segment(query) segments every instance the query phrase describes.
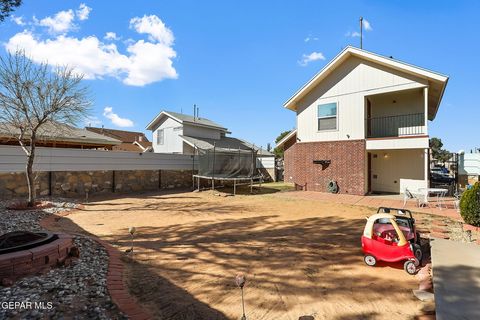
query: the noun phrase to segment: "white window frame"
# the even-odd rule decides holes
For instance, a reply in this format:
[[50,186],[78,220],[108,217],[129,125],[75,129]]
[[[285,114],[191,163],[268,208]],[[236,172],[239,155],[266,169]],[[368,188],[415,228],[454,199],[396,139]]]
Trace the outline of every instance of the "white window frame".
[[[317,103],[316,113],[316,122],[317,132],[321,132],[338,131],[339,129],[339,105],[337,101],[333,101],[329,102]],[[335,104],[336,106],[336,115],[334,116],[321,116],[321,118],[318,114],[318,111],[319,107],[324,105],[328,105],[330,104]],[[336,118],[336,122],[335,129],[320,129],[319,126],[319,119],[327,119],[329,118]]]
[[157,132],[157,145],[164,145],[164,129],[158,129]]

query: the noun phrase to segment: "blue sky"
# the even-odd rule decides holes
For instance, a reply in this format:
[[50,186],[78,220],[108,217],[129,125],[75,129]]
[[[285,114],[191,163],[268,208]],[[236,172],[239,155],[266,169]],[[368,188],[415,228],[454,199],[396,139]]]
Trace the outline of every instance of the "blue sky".
[[200,114],[228,127],[234,136],[243,138],[264,147],[282,131],[292,129],[295,124],[294,113],[282,107],[283,102],[347,45],[358,45],[358,20],[361,15],[370,23],[371,31],[365,31],[364,49],[389,56],[448,75],[450,79],[437,117],[430,125],[430,135],[440,137],[448,149],[455,151],[480,147],[479,134],[480,112],[477,95],[480,91],[477,74],[480,70],[478,13],[480,5],[477,1],[233,1],[56,1],[25,0],[12,17],[0,25],[1,54],[5,54],[6,48],[20,45],[33,50],[36,60],[48,58],[50,63],[78,63],[87,76],[94,100],[94,107],[90,124],[143,132],[148,122],[163,109],[192,114],[192,104],[198,104]]

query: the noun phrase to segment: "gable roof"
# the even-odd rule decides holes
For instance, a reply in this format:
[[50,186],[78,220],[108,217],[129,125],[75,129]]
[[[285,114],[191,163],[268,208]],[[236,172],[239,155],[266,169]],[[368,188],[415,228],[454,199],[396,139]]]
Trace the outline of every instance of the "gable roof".
[[152,142],[146,141],[134,141],[134,144],[136,144],[140,146],[145,149],[149,147],[152,147]]
[[282,146],[289,140],[294,136],[296,136],[297,130],[298,129],[293,129],[279,141],[276,144],[277,147],[281,147]]
[[215,147],[225,149],[232,149],[249,150],[253,149],[258,151],[257,154],[259,156],[275,156],[271,153],[264,149],[259,148],[248,142],[241,139],[230,137],[223,137],[220,139],[213,139],[194,137],[183,135],[179,136],[188,144],[195,148],[204,149],[211,149]]
[[173,119],[182,124],[187,124],[197,126],[212,128],[227,132],[228,129],[215,122],[208,119],[199,117],[195,118],[189,115],[178,113],[170,111],[162,111],[147,125],[146,130],[154,130],[155,125],[162,119],[165,117],[169,117]]
[[[68,125],[52,121],[48,121],[38,129],[37,136],[38,140],[56,142],[65,142],[83,144],[106,145],[117,145],[121,143],[119,140],[80,128],[73,127]],[[20,133],[18,129],[6,124],[2,124],[0,127],[0,137],[11,138]],[[25,139],[29,138],[27,135]]]
[[144,133],[140,132],[127,131],[123,130],[111,129],[106,128],[90,127],[85,127],[86,130],[110,137],[121,141],[125,143],[132,143],[139,140],[139,137],[142,137],[142,140],[148,142],[148,140]]
[[413,65],[391,58],[380,55],[361,49],[350,46],[348,46],[343,50],[311,79],[304,85],[291,97],[284,103],[284,107],[292,110],[296,110],[296,103],[304,97],[348,58],[354,56],[369,61],[422,78],[428,80],[430,86],[429,91],[429,117],[432,121],[437,112],[446,86],[448,81],[448,76]]

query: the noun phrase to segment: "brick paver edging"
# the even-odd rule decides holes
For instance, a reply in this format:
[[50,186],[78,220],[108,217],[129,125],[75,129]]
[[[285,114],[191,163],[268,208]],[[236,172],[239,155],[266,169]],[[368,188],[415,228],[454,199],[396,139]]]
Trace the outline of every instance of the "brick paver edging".
[[[107,274],[107,290],[112,300],[122,312],[132,320],[145,320],[152,319],[152,316],[148,313],[139,305],[134,297],[130,295],[123,281],[124,273],[124,266],[121,260],[121,252],[107,242],[95,236],[88,236],[104,247],[108,254],[109,258],[109,262]],[[49,226],[53,225],[58,218],[67,216],[75,211],[84,209],[84,205],[79,205],[78,207],[72,210],[59,212],[48,216],[42,219],[39,223],[44,229],[49,229]],[[83,233],[82,236],[86,236]]]

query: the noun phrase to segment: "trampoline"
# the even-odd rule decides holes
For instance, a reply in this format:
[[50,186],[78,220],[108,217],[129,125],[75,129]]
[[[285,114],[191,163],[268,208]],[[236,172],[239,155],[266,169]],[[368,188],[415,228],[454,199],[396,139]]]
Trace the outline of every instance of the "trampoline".
[[215,190],[215,181],[228,181],[233,183],[233,195],[235,195],[237,186],[248,184],[250,185],[250,192],[252,192],[254,182],[259,182],[260,186],[263,181],[263,177],[256,168],[257,151],[254,149],[241,149],[219,148],[214,146],[212,149],[202,149],[196,148],[197,152],[198,166],[198,174],[193,175],[193,189],[199,191],[202,179],[211,181],[211,189]]

